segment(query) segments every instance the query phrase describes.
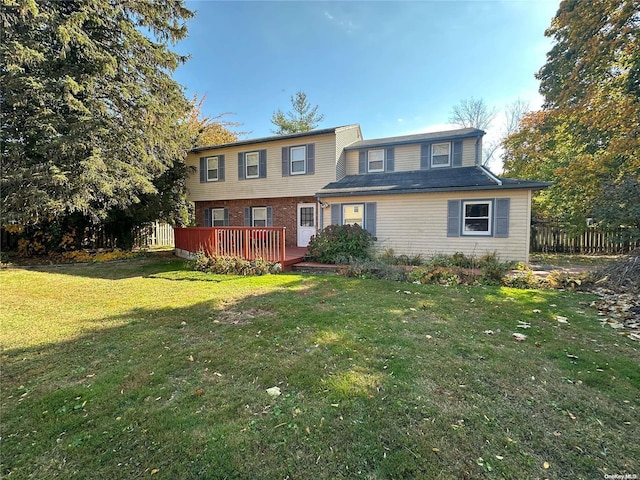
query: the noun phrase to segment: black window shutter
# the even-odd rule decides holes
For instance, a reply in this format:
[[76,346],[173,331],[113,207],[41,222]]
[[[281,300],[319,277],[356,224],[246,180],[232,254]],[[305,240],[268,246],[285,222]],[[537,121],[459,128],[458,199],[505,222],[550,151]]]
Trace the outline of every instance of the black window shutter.
[[267,151],[268,150],[264,149],[259,151],[259,178],[266,178],[267,176]]
[[211,227],[213,223],[212,220],[212,209],[208,208],[204,208],[204,226],[207,227]]
[[365,151],[360,151],[359,154],[359,174],[366,174],[368,170],[367,165],[367,152]]
[[289,173],[290,168],[289,155],[289,147],[282,147],[282,176],[289,176],[290,172]]
[[249,207],[245,207],[244,210],[244,226],[248,227],[252,226],[251,215],[251,208]]
[[376,203],[365,203],[365,228],[371,235],[376,236]]
[[225,155],[219,155],[218,158],[218,181],[224,181],[225,179]]
[[460,236],[461,218],[460,220],[461,210],[461,200],[449,200],[448,203],[447,231],[447,237],[456,237]]
[[238,153],[238,179],[241,180],[245,179],[245,173],[246,169],[245,168],[245,158],[244,153]]
[[315,144],[311,143],[306,145],[306,174],[315,174]]
[[266,208],[266,226],[270,227],[273,226],[273,214],[272,207],[268,206]]
[[331,224],[334,225],[341,225],[342,223],[342,205],[340,204],[332,204],[331,207]]
[[420,164],[420,168],[421,170],[425,170],[430,169],[430,144],[422,144],[421,147]]
[[224,208],[224,220],[223,225],[225,226],[229,226],[229,210],[228,208]]
[[395,168],[394,161],[394,148],[388,148],[386,149],[385,170],[387,172],[393,172]]
[[509,225],[510,203],[510,198],[500,198],[495,200],[495,220],[494,237],[505,238],[509,236]]
[[454,141],[453,144],[453,158],[452,165],[455,166],[462,166],[462,152],[463,142],[461,141]]
[[207,161],[206,157],[200,157],[200,183],[205,183],[207,180]]

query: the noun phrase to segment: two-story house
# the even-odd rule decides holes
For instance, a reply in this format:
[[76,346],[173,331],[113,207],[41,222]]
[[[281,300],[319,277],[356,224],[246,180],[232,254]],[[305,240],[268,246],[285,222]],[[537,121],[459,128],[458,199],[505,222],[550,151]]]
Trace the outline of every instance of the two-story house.
[[305,246],[317,231],[330,224],[359,224],[376,236],[378,249],[393,248],[396,254],[421,254],[427,257],[458,252],[474,255],[497,252],[502,260],[528,260],[532,190],[547,187],[548,183],[499,178],[481,165],[483,131],[473,128],[406,136],[363,140],[358,124],[296,134],[241,141],[226,145],[198,148],[191,151],[186,162],[199,172],[188,179],[189,199],[195,203],[198,224],[202,226],[283,226],[287,228],[287,245]]

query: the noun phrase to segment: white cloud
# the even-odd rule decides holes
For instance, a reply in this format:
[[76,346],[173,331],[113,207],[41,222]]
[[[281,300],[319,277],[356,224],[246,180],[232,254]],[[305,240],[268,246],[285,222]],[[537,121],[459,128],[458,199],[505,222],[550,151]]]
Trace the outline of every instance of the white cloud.
[[330,12],[325,10],[324,13],[324,17],[330,22],[337,27],[345,31],[350,34],[361,27],[356,24],[350,19],[346,17],[342,16],[338,18]]

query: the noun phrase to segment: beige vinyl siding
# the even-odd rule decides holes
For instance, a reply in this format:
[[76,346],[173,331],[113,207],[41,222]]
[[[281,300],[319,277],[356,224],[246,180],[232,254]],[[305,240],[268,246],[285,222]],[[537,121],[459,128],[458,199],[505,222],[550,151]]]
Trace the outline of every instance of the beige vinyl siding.
[[[399,145],[394,147],[394,160],[395,166],[394,171],[412,171],[420,169],[421,144],[412,144],[410,145]],[[471,166],[475,165],[476,145],[476,138],[465,138],[463,142],[462,166]],[[355,175],[359,173],[359,151],[355,150],[351,150],[347,152],[347,160],[346,175]]]
[[[359,203],[376,202],[376,247],[380,252],[392,247],[396,255],[403,254],[409,255],[420,254],[427,258],[439,254],[452,254],[456,252],[479,256],[496,251],[501,260],[528,261],[531,195],[530,190],[510,190],[505,191],[451,192],[443,193],[365,196],[336,198],[323,198],[326,203]],[[509,238],[457,236],[447,237],[448,200],[480,200],[510,197]],[[322,209],[323,221],[324,226],[331,224],[331,208]]]
[[[190,174],[186,184],[190,201],[232,200],[237,199],[290,197],[313,195],[325,185],[335,180],[336,168],[336,136],[332,133],[324,135],[238,146],[195,153],[190,153],[187,157],[187,166],[195,167],[195,173]],[[308,144],[315,143],[315,173],[310,175],[298,175],[282,176],[282,148]],[[238,180],[238,153],[262,150],[267,149],[267,177],[262,179],[254,179]],[[208,156],[225,154],[225,181],[201,183],[199,173],[199,158]]]
[[360,128],[358,125],[347,126],[336,130],[336,147],[335,158],[337,159],[336,168],[336,176],[334,180],[339,180],[346,175],[346,162],[347,152],[345,152],[344,148],[353,143],[362,140],[362,136]]
[[[467,138],[463,140],[463,145],[462,166],[472,166],[476,164],[475,160],[476,158],[476,144],[477,138]],[[481,144],[479,152],[481,153]]]

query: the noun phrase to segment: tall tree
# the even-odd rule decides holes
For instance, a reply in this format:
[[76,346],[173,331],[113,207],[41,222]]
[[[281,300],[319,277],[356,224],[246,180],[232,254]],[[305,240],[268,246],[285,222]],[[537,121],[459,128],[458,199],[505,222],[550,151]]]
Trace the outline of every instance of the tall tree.
[[545,195],[548,199],[544,213],[571,224],[576,230],[585,229],[585,219],[591,217],[608,229],[622,228],[628,238],[640,238],[640,135],[640,19],[638,15],[640,4],[639,0],[599,0],[592,2],[564,0],[545,35],[554,39],[554,45],[547,55],[547,61],[537,76],[541,82],[540,90],[545,98],[544,110],[536,117],[529,117],[523,122],[521,131],[508,138],[505,143],[509,156],[505,166],[509,173],[527,169],[543,180],[552,180],[556,183]]
[[191,148],[195,147],[219,145],[237,141],[239,136],[248,133],[233,130],[242,124],[226,119],[231,112],[226,112],[213,117],[204,115],[202,111],[206,96],[204,94],[200,99],[196,93],[191,101],[191,107],[184,120],[184,125],[187,129]]
[[193,15],[180,0],[170,0],[113,2],[108,0],[74,1],[31,0],[2,0],[2,29],[0,79],[3,89],[0,101],[2,136],[2,220],[33,224],[63,215],[78,213],[95,220],[104,219],[113,209],[125,209],[159,190],[154,182],[182,160],[189,139],[179,124],[190,107],[180,87],[170,75],[185,58],[170,50],[170,45],[187,35],[185,22]]
[[[450,116],[449,121],[464,128],[476,128],[487,131],[491,128],[497,115],[498,111],[495,107],[489,107],[482,98],[477,100],[472,97],[469,99],[464,99],[458,104],[453,107]],[[489,142],[485,140],[482,151],[482,163],[486,166],[490,164],[494,159],[501,146],[503,139],[515,131],[520,120],[528,110],[528,103],[520,99],[518,99],[507,105],[504,110],[505,122],[500,128],[497,139]]]
[[494,107],[490,107],[485,103],[483,99],[477,99],[471,98],[461,100],[459,104],[455,105],[452,109],[449,121],[464,128],[475,128],[485,130],[489,128],[497,113],[497,111]]
[[305,93],[299,90],[295,95],[291,97],[292,110],[284,113],[279,109],[273,113],[271,121],[277,128],[273,132],[278,135],[304,132],[312,130],[318,126],[318,124],[324,120],[324,114],[319,114],[317,105],[312,107],[308,101]]

